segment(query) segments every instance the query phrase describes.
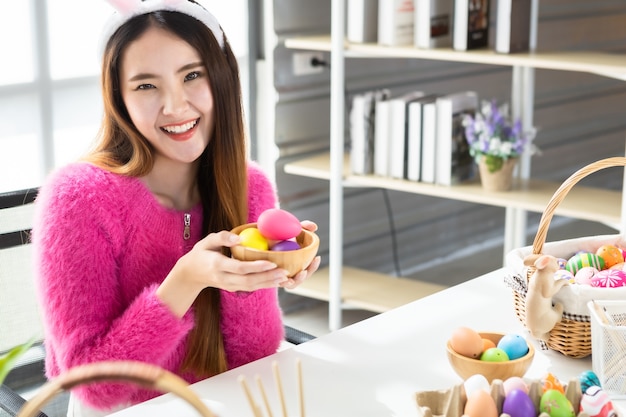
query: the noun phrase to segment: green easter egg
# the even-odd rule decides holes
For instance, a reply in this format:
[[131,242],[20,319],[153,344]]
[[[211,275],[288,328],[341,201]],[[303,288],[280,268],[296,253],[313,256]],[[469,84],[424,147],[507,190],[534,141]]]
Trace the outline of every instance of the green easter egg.
[[502,362],[509,361],[509,358],[507,354],[503,349],[497,347],[493,347],[488,349],[483,352],[480,358],[481,361],[496,362]]
[[605,262],[603,258],[594,253],[584,252],[576,254],[570,258],[569,258],[565,267],[568,271],[575,275],[578,271],[584,267],[593,267],[599,270],[605,269]]
[[546,413],[551,417],[575,417],[576,414],[572,405],[565,395],[559,391],[554,389],[548,389],[542,396],[540,402],[540,412]]

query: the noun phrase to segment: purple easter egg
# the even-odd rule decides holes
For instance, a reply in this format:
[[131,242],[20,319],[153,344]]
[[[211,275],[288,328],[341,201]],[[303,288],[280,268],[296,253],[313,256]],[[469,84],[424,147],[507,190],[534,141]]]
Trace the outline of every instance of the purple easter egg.
[[299,244],[295,241],[289,240],[284,240],[279,242],[272,246],[271,250],[274,251],[289,251],[296,250],[300,249],[300,248]]

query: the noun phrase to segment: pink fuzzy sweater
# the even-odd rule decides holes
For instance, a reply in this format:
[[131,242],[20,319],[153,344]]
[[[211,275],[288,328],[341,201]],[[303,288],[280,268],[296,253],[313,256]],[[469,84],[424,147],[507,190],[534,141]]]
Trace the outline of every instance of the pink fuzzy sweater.
[[[139,179],[117,175],[85,163],[76,163],[68,166],[51,175],[40,191],[36,204],[37,210],[33,233],[39,296],[46,334],[45,342],[47,351],[46,366],[48,377],[53,377],[75,365],[105,360],[135,360],[151,363],[178,374],[191,383],[199,380],[192,374],[182,374],[179,370],[187,348],[187,337],[194,324],[194,318],[191,310],[180,320],[155,296],[155,291],[178,259],[201,238],[202,211],[200,204],[187,212],[191,215],[191,239],[183,240],[183,217],[187,213],[162,207]],[[276,352],[284,334],[276,288],[248,293],[221,292],[222,313],[221,324],[229,368],[233,368]],[[131,384],[107,383],[86,385],[75,390],[76,395],[87,405],[102,409],[141,402],[159,394]],[[277,204],[274,187],[256,164],[250,162],[248,171],[249,187],[249,221],[255,221],[261,212]]]

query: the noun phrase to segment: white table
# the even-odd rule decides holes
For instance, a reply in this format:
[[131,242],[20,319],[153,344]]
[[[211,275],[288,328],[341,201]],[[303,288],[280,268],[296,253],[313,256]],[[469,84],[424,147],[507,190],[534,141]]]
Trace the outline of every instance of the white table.
[[[423,390],[445,389],[462,382],[449,365],[446,354],[446,341],[456,327],[465,326],[481,331],[527,334],[515,316],[511,292],[503,281],[505,270],[501,269],[318,338],[192,385],[193,390],[221,417],[244,417],[253,415],[238,378],[244,375],[257,401],[261,405],[261,397],[254,378],[259,375],[267,392],[275,417],[282,417],[271,365],[276,360],[280,370],[289,417],[299,416],[297,386],[296,359],[301,360],[304,385],[306,417],[373,416],[417,416],[415,392]],[[573,360],[553,351],[542,351],[535,342],[536,356],[525,377],[539,378],[549,371],[565,383],[592,367],[591,357]],[[115,417],[143,416],[197,416],[196,412],[172,394],[162,396],[114,414]],[[624,404],[614,402],[621,410]]]

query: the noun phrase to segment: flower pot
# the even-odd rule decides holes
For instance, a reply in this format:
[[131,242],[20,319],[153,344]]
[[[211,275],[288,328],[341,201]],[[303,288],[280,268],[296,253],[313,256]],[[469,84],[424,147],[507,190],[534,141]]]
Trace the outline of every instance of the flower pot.
[[488,191],[506,191],[511,189],[513,178],[513,172],[517,162],[517,158],[510,158],[503,162],[502,167],[498,170],[491,173],[483,157],[479,163],[479,171],[482,187]]

